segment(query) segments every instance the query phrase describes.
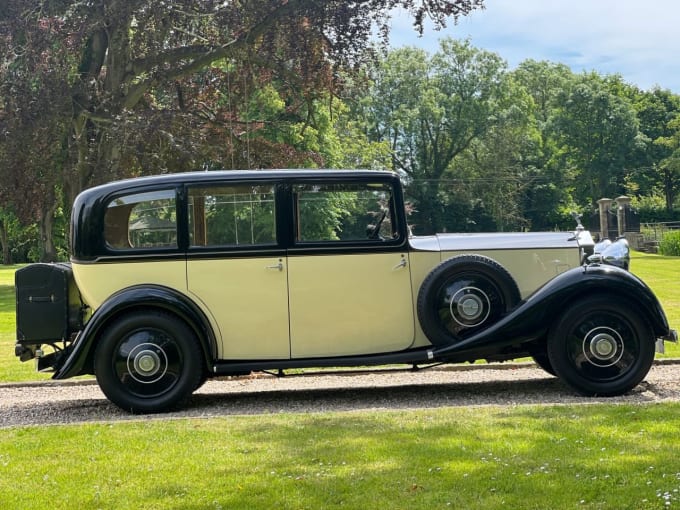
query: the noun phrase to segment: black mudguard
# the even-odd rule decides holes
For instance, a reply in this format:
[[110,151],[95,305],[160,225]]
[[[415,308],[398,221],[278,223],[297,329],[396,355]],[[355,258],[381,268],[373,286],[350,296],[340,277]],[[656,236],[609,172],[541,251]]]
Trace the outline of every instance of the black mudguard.
[[620,300],[633,304],[651,327],[658,338],[671,338],[671,333],[667,319],[657,298],[648,286],[634,275],[622,269],[607,265],[593,264],[572,269],[561,274],[550,281],[521,303],[510,313],[492,326],[448,346],[438,348],[433,351],[435,359],[446,359],[448,355],[457,355],[464,352],[493,349],[541,339],[545,337],[550,327],[564,311],[570,305],[587,296],[597,294],[610,296],[613,302]]
[[74,343],[71,351],[62,366],[56,368],[53,379],[64,379],[93,372],[90,364],[96,345],[96,339],[109,320],[123,312],[134,309],[147,308],[164,309],[181,317],[194,331],[201,342],[207,366],[213,362],[216,356],[216,342],[214,334],[205,315],[197,306],[175,290],[161,286],[143,285],[124,289],[114,294],[94,313]]

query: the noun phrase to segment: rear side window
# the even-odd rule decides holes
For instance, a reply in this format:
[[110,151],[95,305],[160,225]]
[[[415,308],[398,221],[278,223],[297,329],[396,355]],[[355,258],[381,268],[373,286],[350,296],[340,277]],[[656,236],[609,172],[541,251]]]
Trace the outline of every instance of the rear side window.
[[104,237],[109,248],[120,250],[127,250],[157,248],[165,249],[172,248],[177,248],[177,226],[176,199],[174,189],[157,191],[130,195],[119,197],[109,203],[105,215]]
[[223,185],[211,187],[190,188],[189,193],[189,237],[191,247],[237,247],[276,244],[275,191],[273,185],[254,185]]

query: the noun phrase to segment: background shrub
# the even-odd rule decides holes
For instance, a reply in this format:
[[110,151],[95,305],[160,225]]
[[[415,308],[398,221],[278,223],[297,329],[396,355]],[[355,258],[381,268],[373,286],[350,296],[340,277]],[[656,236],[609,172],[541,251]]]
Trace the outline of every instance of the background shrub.
[[665,234],[659,246],[659,250],[661,254],[669,256],[680,256],[680,231],[672,231]]

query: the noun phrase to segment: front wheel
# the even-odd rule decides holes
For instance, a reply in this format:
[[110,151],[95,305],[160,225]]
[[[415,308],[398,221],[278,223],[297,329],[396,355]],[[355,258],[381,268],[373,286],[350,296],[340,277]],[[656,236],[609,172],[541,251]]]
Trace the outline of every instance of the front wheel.
[[624,394],[639,384],[649,372],[655,356],[653,331],[632,305],[625,301],[610,299],[604,296],[594,296],[583,300],[567,310],[552,328],[548,340],[548,355],[550,363],[557,376],[578,392],[585,395],[614,396]]
[[145,311],[126,314],[115,320],[103,333],[95,354],[95,374],[100,387],[109,400],[123,409],[134,413],[149,413],[167,411],[184,403],[199,384],[203,372],[201,351],[195,334],[185,323],[174,316],[160,311]]

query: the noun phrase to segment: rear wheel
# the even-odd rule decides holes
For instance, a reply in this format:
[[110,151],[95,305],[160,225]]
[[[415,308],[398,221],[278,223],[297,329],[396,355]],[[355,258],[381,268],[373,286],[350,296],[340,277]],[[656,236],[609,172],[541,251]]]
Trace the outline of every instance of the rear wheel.
[[111,401],[123,409],[132,412],[148,413],[165,411],[179,406],[186,401],[195,388],[200,384],[203,372],[201,351],[195,334],[185,323],[174,316],[160,311],[133,312],[120,317],[104,331],[95,354],[95,374],[102,391]]
[[566,311],[551,330],[548,340],[548,356],[556,375],[577,391],[585,395],[615,396],[628,392],[642,381],[651,367],[655,355],[653,331],[632,305],[625,301],[613,301],[603,296],[595,296],[583,300]]
[[549,358],[547,352],[544,351],[540,352],[532,352],[531,356],[535,363],[543,370],[547,373],[554,376],[556,375]]

